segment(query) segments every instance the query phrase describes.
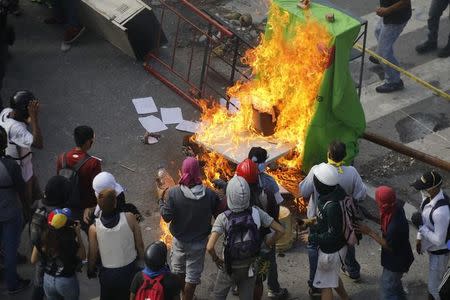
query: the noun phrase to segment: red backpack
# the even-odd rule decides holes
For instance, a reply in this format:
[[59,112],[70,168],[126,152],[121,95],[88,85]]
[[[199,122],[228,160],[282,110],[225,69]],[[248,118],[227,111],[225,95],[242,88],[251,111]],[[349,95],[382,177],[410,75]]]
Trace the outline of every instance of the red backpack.
[[162,280],[164,276],[162,273],[154,278],[152,278],[147,275],[143,273],[142,273],[144,281],[143,283],[138,290],[135,296],[135,300],[164,300],[164,289],[161,283]]

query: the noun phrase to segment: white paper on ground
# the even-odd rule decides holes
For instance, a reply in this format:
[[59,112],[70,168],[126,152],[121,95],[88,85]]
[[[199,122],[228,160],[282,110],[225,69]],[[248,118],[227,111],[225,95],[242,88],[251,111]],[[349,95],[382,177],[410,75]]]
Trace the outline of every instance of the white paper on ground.
[[182,122],[183,120],[182,112],[180,107],[175,107],[173,108],[161,108],[161,117],[164,124],[177,124]]
[[151,133],[158,132],[168,129],[168,127],[158,118],[154,116],[146,116],[148,117],[144,117],[138,118],[138,119],[141,124],[147,131]]
[[147,140],[147,144],[154,144],[158,142],[159,140],[157,138],[150,136],[148,136]]
[[147,114],[154,113],[158,111],[153,98],[151,97],[148,97],[144,98],[138,98],[132,99],[132,101],[138,114]]
[[182,131],[193,133],[196,133],[200,124],[201,123],[184,120],[176,126],[176,129]]

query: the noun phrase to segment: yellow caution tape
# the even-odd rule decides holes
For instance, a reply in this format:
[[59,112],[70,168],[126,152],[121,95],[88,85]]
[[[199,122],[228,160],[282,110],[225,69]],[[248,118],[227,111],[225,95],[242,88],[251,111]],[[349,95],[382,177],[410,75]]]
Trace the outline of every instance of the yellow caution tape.
[[[414,81],[431,90],[437,95],[445,99],[450,101],[450,94],[449,94],[442,90],[421,79],[409,72],[390,62],[369,49],[365,49],[365,52],[379,60],[381,62],[398,71],[406,76],[410,78]],[[359,44],[355,44],[354,47],[360,51],[363,51],[363,47]]]

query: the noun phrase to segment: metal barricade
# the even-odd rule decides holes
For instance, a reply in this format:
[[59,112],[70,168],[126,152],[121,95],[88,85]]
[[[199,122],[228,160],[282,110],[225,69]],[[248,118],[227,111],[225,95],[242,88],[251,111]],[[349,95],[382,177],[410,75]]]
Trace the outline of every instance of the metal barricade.
[[252,46],[233,31],[223,25],[219,21],[206,12],[199,9],[187,1],[183,0],[173,3],[162,0],[154,7],[155,14],[159,15],[160,23],[160,33],[164,31],[168,39],[168,44],[160,45],[145,57],[144,68],[150,73],[186,100],[199,107],[199,99],[216,99],[223,98],[227,100],[226,88],[239,79],[245,80],[250,78],[250,69],[241,62],[246,50]]

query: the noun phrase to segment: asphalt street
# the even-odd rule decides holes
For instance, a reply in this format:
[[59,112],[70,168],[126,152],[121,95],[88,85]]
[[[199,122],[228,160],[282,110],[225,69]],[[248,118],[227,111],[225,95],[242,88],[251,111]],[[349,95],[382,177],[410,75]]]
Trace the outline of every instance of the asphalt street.
[[[17,43],[10,49],[11,57],[2,93],[4,99],[16,90],[25,89],[32,90],[41,102],[41,122],[45,146],[43,150],[34,152],[34,165],[42,186],[56,172],[55,159],[58,154],[73,148],[72,131],[77,125],[86,124],[94,128],[96,136],[92,154],[102,159],[102,168],[114,174],[116,178],[126,189],[126,198],[137,205],[146,218],[141,224],[145,245],[159,238],[159,215],[155,198],[155,171],[160,166],[166,166],[171,174],[176,175],[184,156],[181,150],[182,139],[185,133],[175,130],[174,125],[169,125],[169,130],[163,132],[160,142],[154,145],[144,145],[138,139],[144,132],[131,102],[132,98],[152,96],[158,107],[181,107],[185,119],[197,120],[200,114],[197,110],[145,71],[141,63],[132,59],[103,39],[88,30],[70,51],[64,53],[60,51],[63,28],[45,25],[42,20],[50,14],[47,8],[23,0],[24,16],[10,19],[17,31]],[[362,101],[366,111],[367,129],[374,132],[438,156],[450,161],[450,106],[448,102],[419,87],[413,82],[406,81],[406,90],[392,95],[379,97],[372,92],[379,79],[380,70],[367,62],[364,76]],[[355,162],[356,167],[360,169],[366,183],[371,186],[386,184],[392,185],[399,193],[400,198],[417,207],[419,197],[407,186],[413,179],[430,167],[365,141],[360,140],[360,153]],[[433,54],[418,57],[413,47],[425,38],[426,15],[422,7],[427,5],[422,2],[414,12],[411,27],[400,38],[396,48],[401,65],[408,70],[414,70],[447,92],[450,88],[448,65],[450,58],[438,60]],[[344,277],[344,282],[352,299],[379,299],[378,279],[381,274],[381,267],[379,263],[380,246],[365,237],[357,249],[357,257],[362,267],[362,282],[357,284]],[[305,246],[296,241],[293,248],[282,257],[278,257],[280,283],[290,291],[291,299],[307,299],[308,260]],[[427,267],[426,257],[416,255],[416,261],[404,279],[409,299],[424,299],[426,293]],[[207,256],[201,284],[196,293],[198,299],[212,299],[216,267]],[[336,0],[335,3],[359,16],[372,16],[378,2],[374,0],[364,1],[352,1]],[[85,274],[79,274],[82,300],[99,299],[98,280],[88,280]],[[450,30],[448,9],[441,21],[440,46],[444,44]],[[22,277],[33,278],[33,267],[28,264],[18,267]],[[2,295],[0,299],[29,299],[29,293],[25,292],[15,296]],[[20,252],[30,254],[30,247],[25,232]],[[227,4],[227,1],[209,1],[209,5]],[[414,241],[415,231],[411,226],[411,241]],[[442,172],[445,178],[450,181],[450,173]],[[352,63],[352,71],[358,67]]]

